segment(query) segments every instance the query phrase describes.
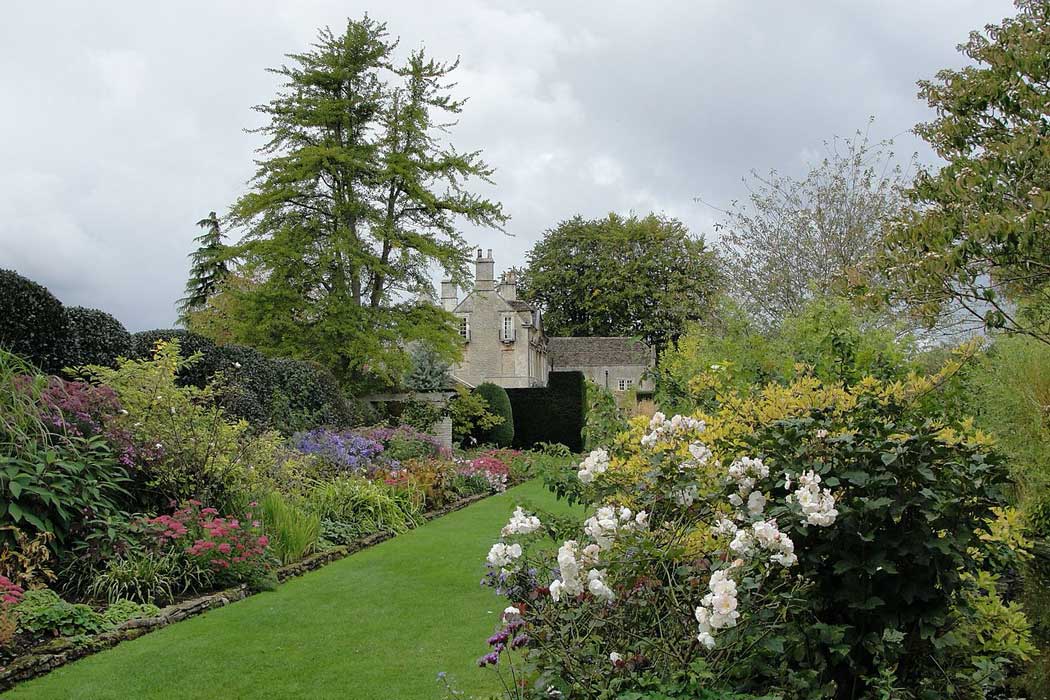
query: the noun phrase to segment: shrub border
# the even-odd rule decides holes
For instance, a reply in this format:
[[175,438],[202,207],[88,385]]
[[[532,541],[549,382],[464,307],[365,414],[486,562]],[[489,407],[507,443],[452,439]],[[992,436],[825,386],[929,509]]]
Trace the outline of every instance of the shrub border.
[[[255,595],[244,583],[237,586],[167,606],[154,617],[130,619],[115,629],[90,637],[60,638],[38,645],[0,669],[0,692],[4,692],[23,682],[42,676],[64,665],[183,620]],[[276,578],[280,583],[309,572],[395,537],[397,533],[382,531],[362,538],[348,545],[336,547],[310,556],[276,570]],[[424,521],[429,522],[497,494],[475,494],[423,514]]]

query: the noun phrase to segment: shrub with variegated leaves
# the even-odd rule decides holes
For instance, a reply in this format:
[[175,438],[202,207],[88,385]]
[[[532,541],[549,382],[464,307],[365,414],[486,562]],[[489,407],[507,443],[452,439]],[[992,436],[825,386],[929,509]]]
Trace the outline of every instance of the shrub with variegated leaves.
[[[787,697],[859,698],[897,686],[917,690],[915,697],[983,697],[977,671],[959,667],[954,630],[968,601],[973,576],[991,542],[985,537],[1005,479],[990,442],[969,424],[936,421],[920,401],[928,380],[886,384],[868,379],[852,387],[825,387],[808,378],[792,386],[775,388],[706,416],[655,416],[605,449],[595,449],[564,479],[577,481],[570,494],[590,510],[581,524],[519,510],[489,553],[486,579],[520,611],[529,643],[519,650],[503,649],[485,665],[516,664],[515,672],[564,697],[647,697],[658,689],[664,698],[694,698],[713,692],[782,694]],[[1016,659],[995,659],[1002,679]]]

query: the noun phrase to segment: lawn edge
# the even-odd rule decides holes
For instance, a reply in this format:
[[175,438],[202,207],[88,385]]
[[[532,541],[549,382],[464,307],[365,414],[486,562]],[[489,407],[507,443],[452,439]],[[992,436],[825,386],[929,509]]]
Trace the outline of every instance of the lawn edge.
[[[114,647],[123,642],[135,639],[178,622],[245,599],[259,592],[250,590],[245,583],[237,586],[167,606],[156,616],[130,620],[117,628],[91,637],[61,638],[41,644],[15,659],[6,667],[0,668],[0,693],[6,692],[20,684],[45,675],[58,668],[91,655]],[[278,568],[275,573],[279,584],[344,558],[397,536],[393,531],[382,531],[360,539],[348,545],[336,547],[307,557],[297,562]],[[429,522],[501,493],[479,494],[460,499],[441,508],[423,513],[423,520]]]

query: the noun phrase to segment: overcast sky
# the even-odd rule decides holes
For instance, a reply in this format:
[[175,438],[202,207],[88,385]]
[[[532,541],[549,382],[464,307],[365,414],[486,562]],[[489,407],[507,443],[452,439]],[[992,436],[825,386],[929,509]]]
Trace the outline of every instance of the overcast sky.
[[471,98],[452,139],[459,150],[481,149],[497,170],[496,185],[484,193],[505,203],[511,236],[466,230],[469,241],[496,251],[498,270],[518,262],[543,231],[571,215],[658,211],[678,217],[711,241],[717,213],[695,201],[696,196],[723,207],[743,192],[741,179],[751,168],[798,173],[820,157],[823,140],[863,128],[874,114],[873,137],[896,137],[898,153],[932,157],[907,131],[930,112],[916,97],[915,81],[964,62],[956,47],[970,31],[1014,13],[1007,0],[874,0],[783,2],[760,0],[682,0],[678,2],[435,0],[371,2],[318,0],[272,3],[259,0],[38,2],[7,3],[0,28],[0,263],[46,285],[66,304],[103,308],[134,330],[172,325],[185,282],[196,221],[213,209],[223,213],[244,190],[258,138],[242,131],[260,123],[251,108],[274,94],[275,79],[263,69],[281,63],[283,54],[305,49],[323,24],[335,28],[367,11],[402,39],[402,50],[424,45],[438,57],[461,57],[458,94]]

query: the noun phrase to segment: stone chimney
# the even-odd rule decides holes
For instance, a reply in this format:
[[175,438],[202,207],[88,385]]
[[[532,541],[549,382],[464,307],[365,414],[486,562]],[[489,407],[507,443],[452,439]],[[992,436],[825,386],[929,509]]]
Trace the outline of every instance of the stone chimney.
[[453,311],[458,304],[458,292],[456,284],[450,280],[443,280],[441,284],[441,298],[442,308],[447,311]]
[[477,251],[477,257],[475,261],[476,270],[475,285],[475,291],[492,291],[495,289],[494,266],[494,261],[492,255],[492,250],[488,249],[486,257],[482,257],[482,251],[479,247]]
[[502,298],[508,301],[516,301],[516,274],[514,270],[508,270],[503,274],[499,289],[499,293]]

